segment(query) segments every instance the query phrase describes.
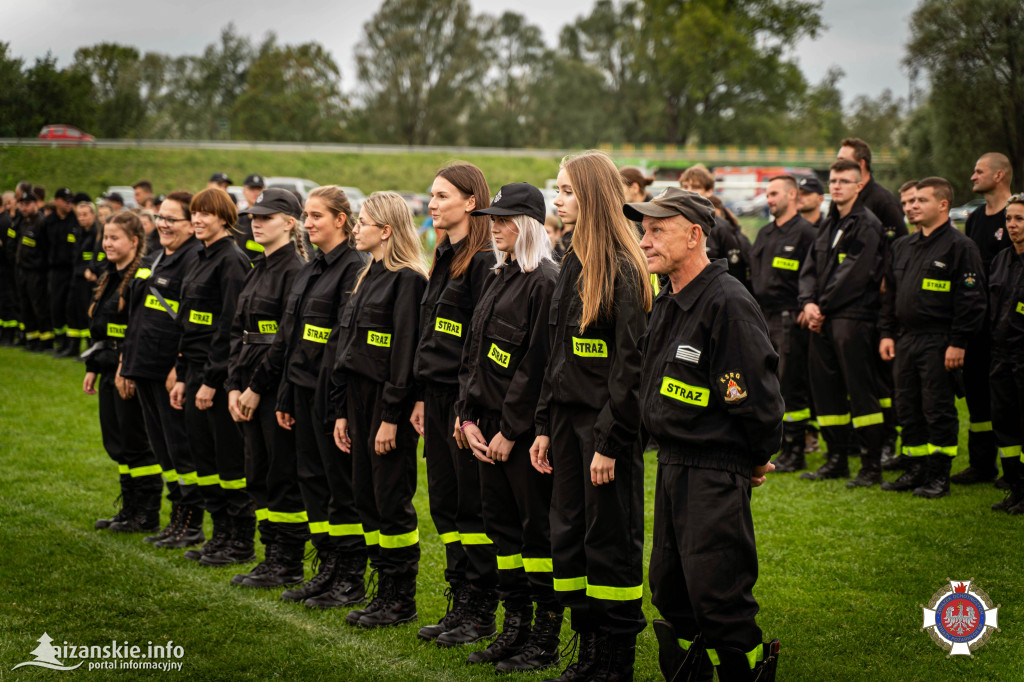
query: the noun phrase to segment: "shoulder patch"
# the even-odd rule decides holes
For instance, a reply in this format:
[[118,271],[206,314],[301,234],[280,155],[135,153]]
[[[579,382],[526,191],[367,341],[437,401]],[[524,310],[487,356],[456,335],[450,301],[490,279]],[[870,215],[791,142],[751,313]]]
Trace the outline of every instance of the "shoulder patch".
[[969,289],[973,289],[977,284],[977,277],[976,273],[970,272],[964,274],[962,282],[964,287]]
[[728,404],[739,404],[749,396],[745,387],[745,382],[740,371],[732,371],[720,375],[717,380],[719,391],[724,401]]

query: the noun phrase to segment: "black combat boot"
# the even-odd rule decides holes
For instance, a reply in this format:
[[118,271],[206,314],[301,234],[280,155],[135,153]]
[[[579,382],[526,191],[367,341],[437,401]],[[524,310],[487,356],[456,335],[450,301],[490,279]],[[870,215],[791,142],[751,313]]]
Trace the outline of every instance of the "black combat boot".
[[222,566],[231,564],[248,563],[256,560],[255,547],[255,529],[256,521],[254,516],[230,516],[230,539],[220,551],[205,555],[200,558],[200,563],[207,566]]
[[55,353],[55,357],[62,358],[69,358],[77,356],[80,348],[80,340],[76,337],[66,336],[61,344],[59,344]]
[[331,584],[339,559],[338,552],[331,548],[317,549],[317,558],[313,567],[315,573],[311,579],[297,588],[288,590],[282,593],[281,599],[286,601],[301,602],[318,595],[330,589]]
[[864,453],[861,458],[862,466],[856,477],[846,483],[846,487],[850,488],[861,487],[870,487],[882,483],[881,457],[878,451]]
[[467,659],[467,663],[471,664],[488,663],[496,663],[510,658],[518,654],[526,644],[531,632],[531,623],[533,616],[533,609],[532,604],[515,606],[506,602],[504,606],[505,613],[502,632],[483,650],[472,653]]
[[659,648],[659,667],[666,682],[713,682],[714,671],[706,652],[703,635],[697,634],[691,643],[680,639],[671,623],[663,620],[654,620],[653,625]]
[[829,449],[826,461],[817,471],[801,473],[800,478],[806,480],[821,480],[847,478],[850,476],[848,461],[848,451],[839,447]]
[[213,522],[213,532],[209,540],[206,541],[200,549],[191,549],[186,551],[183,556],[187,559],[195,561],[199,561],[202,556],[214,554],[222,550],[231,539],[231,518],[226,511],[221,510],[210,514]]
[[287,543],[274,540],[267,548],[267,552],[273,554],[269,562],[264,562],[265,568],[257,575],[258,568],[251,573],[243,577],[240,586],[254,588],[271,588],[301,585],[305,578],[303,564],[304,545],[297,542]]
[[916,456],[907,458],[910,460],[906,467],[904,473],[894,481],[887,481],[882,483],[881,488],[887,491],[894,491],[901,492],[915,489],[925,483],[927,470],[926,461],[924,457]]
[[170,537],[176,533],[180,525],[183,514],[183,510],[181,505],[177,503],[172,503],[171,512],[168,523],[158,534],[144,537],[142,541],[153,544]]
[[415,595],[417,574],[414,569],[398,575],[380,574],[380,587],[375,601],[380,600],[378,608],[374,610],[367,609],[359,619],[356,625],[367,629],[398,625],[404,623],[415,621],[418,616],[416,608]]
[[443,633],[454,629],[460,625],[465,617],[465,612],[470,592],[468,584],[460,582],[452,582],[444,592],[447,599],[447,606],[445,614],[436,624],[424,626],[418,631],[417,636],[423,640],[432,641]]
[[559,638],[564,612],[559,608],[544,608],[538,607],[527,642],[520,652],[496,664],[496,671],[500,673],[521,672],[540,670],[556,665],[560,659],[559,646]]
[[161,529],[159,523],[162,488],[162,483],[157,479],[158,487],[148,484],[139,485],[133,483],[131,514],[121,521],[111,524],[108,529],[115,532],[133,533],[138,532],[155,532]]
[[495,613],[497,606],[497,597],[494,591],[471,590],[465,610],[465,616],[461,623],[451,630],[445,632],[437,637],[436,642],[439,646],[448,647],[469,644],[493,637],[496,633]]
[[636,642],[636,635],[607,635],[606,644],[599,653],[597,663],[589,679],[593,682],[632,682],[634,670]]
[[368,605],[361,609],[355,609],[349,612],[346,616],[346,623],[353,626],[357,626],[360,619],[365,615],[379,611],[387,599],[383,592],[384,585],[380,579],[381,575],[371,559],[371,570],[369,578],[366,581],[366,593],[370,595]]
[[[591,680],[596,671],[599,653],[605,644],[605,638],[599,633],[595,631],[577,631],[567,649],[575,644],[577,648],[576,654],[577,658],[564,669],[559,677],[545,680],[543,682],[583,682]],[[568,658],[572,658],[573,654],[571,652]]]
[[951,477],[951,483],[962,485],[969,485],[983,483],[991,483],[995,481],[998,473],[982,471],[972,466],[968,466],[967,468],[959,472]]
[[182,505],[182,517],[179,525],[173,534],[162,540],[155,542],[154,546],[164,549],[178,549],[190,547],[205,542],[205,536],[203,526],[204,511],[202,507]]
[[790,473],[806,469],[806,459],[804,449],[804,442],[802,433],[799,438],[784,441],[782,453],[778,459],[776,466],[775,473]]
[[307,599],[304,603],[306,607],[323,609],[353,606],[364,602],[366,595],[364,579],[367,561],[365,552],[361,551],[343,557],[339,559],[334,573],[330,588],[317,596]]
[[273,541],[264,541],[264,559],[255,566],[252,571],[247,573],[237,574],[231,579],[231,584],[236,585],[242,585],[247,577],[261,576],[269,571],[274,570],[275,563],[276,545]]
[[756,660],[752,668],[747,653],[737,649],[726,647],[715,648],[719,661],[717,672],[719,682],[774,682],[778,659],[779,643],[777,639],[769,643],[761,644],[760,660]]
[[1008,488],[1003,501],[993,504],[991,508],[995,511],[1003,511],[1008,512],[1018,506],[1024,499],[1024,485],[1022,485],[1022,461],[1017,459],[1003,458],[1002,463],[1004,473],[1004,477],[1008,484]]
[[118,511],[111,517],[97,519],[94,524],[94,529],[108,529],[112,523],[121,521],[126,519],[130,511],[127,507],[127,502],[131,497],[131,486],[130,479],[127,475],[122,475],[119,482],[121,491],[115,500],[114,506],[118,507]]
[[942,498],[950,493],[950,471],[953,458],[943,454],[933,454],[928,456],[926,464],[927,470],[925,482],[913,491],[914,496],[932,499]]

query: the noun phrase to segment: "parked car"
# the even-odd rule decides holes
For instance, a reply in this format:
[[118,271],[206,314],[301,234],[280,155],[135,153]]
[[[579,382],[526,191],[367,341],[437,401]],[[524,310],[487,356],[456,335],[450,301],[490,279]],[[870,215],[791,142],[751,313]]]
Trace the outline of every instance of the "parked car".
[[414,216],[426,215],[427,210],[427,206],[430,200],[429,196],[407,191],[399,191],[398,193],[406,202]]
[[737,216],[752,216],[767,217],[769,213],[766,194],[762,193],[757,195],[751,199],[734,202],[729,207],[732,212]]
[[950,209],[949,216],[952,221],[960,223],[964,223],[969,215],[978,208],[985,205],[985,198],[976,198],[961,206]]
[[366,196],[359,188],[342,186],[341,188],[345,193],[349,200],[353,215],[358,216],[362,204],[366,197]]
[[124,203],[124,208],[129,209],[138,207],[138,203],[135,201],[134,194],[134,190],[132,186],[108,186],[105,195],[109,195],[113,193],[119,194]]
[[227,190],[228,194],[235,200],[236,206],[240,213],[249,207],[248,201],[245,198],[243,186],[235,185],[230,185]]
[[39,139],[52,141],[57,144],[64,145],[73,145],[95,141],[94,136],[86,133],[76,127],[64,124],[51,124],[43,127],[38,136]]
[[304,203],[310,192],[321,184],[308,179],[293,177],[265,177],[266,187],[271,188],[278,188],[290,190],[294,192],[298,192]]

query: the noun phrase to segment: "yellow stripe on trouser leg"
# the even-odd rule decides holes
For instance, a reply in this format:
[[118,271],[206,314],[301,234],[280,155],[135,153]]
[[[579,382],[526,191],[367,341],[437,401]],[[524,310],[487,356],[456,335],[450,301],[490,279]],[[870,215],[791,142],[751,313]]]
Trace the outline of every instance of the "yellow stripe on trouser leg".
[[861,428],[884,423],[884,414],[880,412],[854,417],[852,418],[853,428]]
[[991,420],[984,422],[973,422],[969,423],[969,432],[974,433],[991,432],[993,429]]
[[277,512],[269,509],[268,516],[268,521],[275,523],[308,523],[308,517],[307,512],[303,511],[299,512]]
[[119,464],[118,467],[118,473],[123,475],[125,474],[129,474],[130,469],[128,465],[123,464]]
[[356,535],[363,536],[364,534],[363,528],[361,523],[354,524],[329,524],[329,534],[333,537],[352,536]]
[[463,545],[488,545],[493,543],[485,533],[459,533],[459,539]]
[[198,485],[202,486],[206,486],[219,485],[220,481],[219,475],[215,474],[204,476],[197,476],[197,481]]
[[552,558],[537,558],[523,557],[523,565],[526,572],[535,573],[549,573],[553,571]]
[[176,470],[172,469],[163,472],[164,479],[168,482],[175,483],[179,481],[179,476]]
[[196,471],[179,474],[179,480],[180,484],[187,485],[198,485],[198,475]]
[[618,587],[593,585],[588,580],[586,591],[588,597],[606,600],[623,601],[627,601],[641,599],[643,591],[642,585],[631,587]]
[[879,405],[884,409],[888,409],[892,407],[892,398],[880,398],[879,401]]
[[453,531],[451,532],[443,533],[439,535],[440,539],[444,544],[448,544],[460,541],[460,535],[458,531]]
[[511,570],[524,567],[524,560],[521,554],[517,554],[513,555],[499,555],[496,557],[497,561],[497,568],[500,570]]
[[560,592],[583,590],[587,588],[587,579],[584,575],[583,577],[569,578],[553,578],[553,589]]
[[309,525],[310,533],[313,534],[328,533],[330,524],[326,521],[322,521],[318,522],[310,522]]
[[266,508],[260,508],[255,510],[255,517],[257,521],[269,520],[269,510]]
[[908,456],[914,457],[919,456],[926,456],[930,454],[929,446],[925,443],[920,445],[905,445],[903,448],[903,453]]
[[162,473],[162,469],[159,464],[150,465],[141,467],[136,467],[129,470],[129,474],[134,478],[151,475],[158,475]]
[[796,422],[810,419],[811,413],[810,407],[802,410],[784,413],[783,420],[787,422]]
[[364,533],[364,541],[367,546],[378,546],[380,543],[380,536],[379,531],[372,531]]
[[410,532],[398,535],[387,535],[383,533],[380,534],[380,546],[384,549],[395,549],[412,546],[418,543],[419,537],[419,531],[417,529]]
[[928,448],[931,454],[942,454],[951,457],[955,457],[957,454],[957,445],[943,446],[932,444],[928,444]]
[[998,450],[1001,458],[1010,459],[1020,459],[1022,455],[1022,446],[1013,446],[999,447]]
[[851,416],[848,412],[847,414],[833,415],[818,415],[817,419],[819,424],[821,427],[842,426],[850,423],[851,419]]
[[239,489],[244,489],[246,486],[246,481],[245,477],[240,479],[226,480],[221,479],[219,483],[222,488],[234,490]]

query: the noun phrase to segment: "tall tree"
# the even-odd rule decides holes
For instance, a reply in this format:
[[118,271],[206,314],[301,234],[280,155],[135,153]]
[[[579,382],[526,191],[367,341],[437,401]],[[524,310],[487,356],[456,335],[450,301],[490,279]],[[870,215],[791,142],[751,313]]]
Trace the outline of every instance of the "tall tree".
[[116,138],[130,136],[141,124],[145,115],[145,108],[139,86],[140,54],[134,47],[110,43],[100,43],[93,46],[81,48],[75,51],[72,71],[91,82],[96,99],[97,117],[95,133],[99,136]]
[[914,73],[922,71],[928,74],[931,85],[932,160],[941,167],[955,166],[955,178],[966,177],[979,154],[989,151],[1002,151],[1012,160],[1017,186],[1024,178],[1024,77],[1024,4],[1018,0],[922,0],[910,19],[911,37],[904,62]]
[[22,127],[23,135],[35,136],[43,125],[61,123],[73,125],[91,133],[96,130],[96,111],[92,85],[89,80],[69,69],[57,69],[56,58],[48,53],[44,58],[38,59],[26,73],[27,104],[29,113]]
[[891,148],[898,143],[900,130],[903,123],[903,115],[904,101],[900,98],[895,97],[890,89],[886,88],[879,96],[874,98],[864,95],[854,98],[846,124],[848,135],[862,138],[874,148]]
[[0,137],[14,137],[31,133],[25,127],[31,114],[28,104],[28,93],[23,60],[11,56],[9,43],[0,42]]
[[363,37],[356,47],[357,74],[362,86],[366,117],[371,131],[379,140],[411,144],[427,144],[457,141],[469,107],[473,99],[480,96],[479,87],[489,65],[485,55],[479,20],[473,16],[468,0],[385,0],[379,11],[363,26]]

